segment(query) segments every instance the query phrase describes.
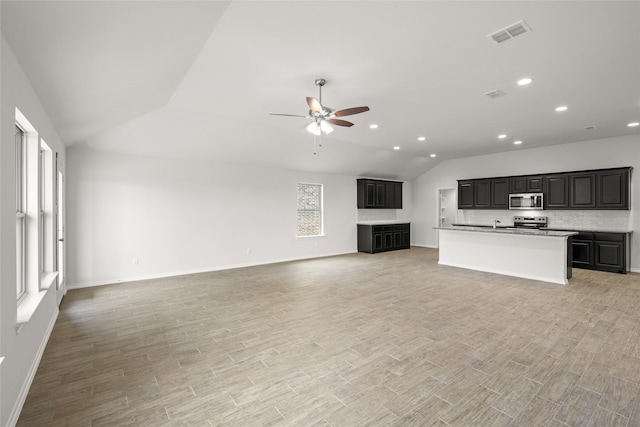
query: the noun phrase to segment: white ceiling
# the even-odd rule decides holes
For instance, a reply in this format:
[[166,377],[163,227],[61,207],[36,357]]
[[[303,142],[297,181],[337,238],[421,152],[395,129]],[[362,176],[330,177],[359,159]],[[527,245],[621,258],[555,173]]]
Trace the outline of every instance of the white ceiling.
[[[67,146],[82,144],[95,149],[154,156],[207,159],[271,167],[387,178],[414,179],[442,160],[630,134],[640,135],[640,128],[627,128],[627,123],[640,120],[640,1],[466,1],[230,1],[1,1],[2,30]],[[273,112],[307,115],[306,97],[319,95],[313,79],[326,78],[322,103],[336,109],[368,105],[371,111],[346,118],[356,126],[339,129],[323,139],[317,155],[313,156],[313,136],[304,129],[307,119],[268,115]],[[486,35],[524,19],[533,31],[497,46]],[[482,94],[499,88],[508,96],[492,100]],[[535,82],[523,88],[515,81],[529,75]],[[566,104],[570,110],[556,114],[555,106]],[[498,140],[499,133],[507,133],[508,139]],[[371,131],[371,122],[380,126]],[[594,124],[597,130],[583,129]]]

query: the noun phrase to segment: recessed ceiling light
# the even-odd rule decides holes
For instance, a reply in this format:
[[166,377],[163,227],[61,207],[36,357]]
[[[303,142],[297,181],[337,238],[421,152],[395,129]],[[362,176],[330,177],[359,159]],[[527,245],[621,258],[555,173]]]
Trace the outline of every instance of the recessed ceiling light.
[[628,127],[636,127],[640,125],[640,122],[632,122],[627,124]]
[[519,80],[518,80],[517,84],[521,86],[527,85],[531,83],[532,83],[533,80],[534,79],[526,77],[528,78],[523,78]]
[[394,146],[393,148],[394,150],[398,150],[401,148],[398,146]]
[[504,139],[508,136],[505,134],[501,134],[497,136],[499,137],[497,138],[502,139]]
[[518,145],[522,144],[522,141],[521,140],[517,140],[513,142],[513,144]]
[[436,154],[431,154],[430,156],[431,158],[435,158],[436,156]]
[[370,129],[377,129],[378,127],[378,125],[376,124],[372,124],[368,127],[370,127]]
[[560,106],[556,107],[555,111],[558,112],[563,112],[568,110],[568,107],[563,105],[564,106]]
[[425,141],[426,139],[427,138],[423,136],[419,136],[421,137],[418,137],[418,141]]

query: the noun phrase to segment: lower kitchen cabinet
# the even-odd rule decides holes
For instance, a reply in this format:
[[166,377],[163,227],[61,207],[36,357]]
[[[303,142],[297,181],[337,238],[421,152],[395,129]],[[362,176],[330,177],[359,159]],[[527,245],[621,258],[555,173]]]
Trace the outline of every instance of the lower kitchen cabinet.
[[393,250],[406,249],[410,248],[410,223],[403,223],[399,224],[381,224],[377,225],[363,224],[358,224],[358,252],[374,253]]
[[629,241],[627,233],[591,232],[581,232],[572,238],[572,266],[576,268],[581,268],[621,273],[627,273],[629,266]]

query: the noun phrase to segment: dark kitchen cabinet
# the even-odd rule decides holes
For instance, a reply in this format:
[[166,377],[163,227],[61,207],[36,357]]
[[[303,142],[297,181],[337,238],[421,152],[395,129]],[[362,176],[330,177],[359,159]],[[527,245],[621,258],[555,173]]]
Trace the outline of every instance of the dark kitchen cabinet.
[[569,208],[569,174],[557,174],[555,175],[548,175],[545,180],[544,203],[545,209],[564,209]]
[[508,209],[508,194],[542,192],[544,200],[544,209],[580,209],[584,210],[603,209],[629,210],[630,186],[632,167],[557,173],[545,175],[536,175],[458,180],[458,209]]
[[474,208],[479,209],[485,209],[491,207],[491,180],[477,180],[474,184]]
[[375,182],[375,186],[376,190],[375,195],[375,207],[382,208],[386,207],[385,206],[385,184],[382,182]]
[[594,252],[593,233],[580,233],[572,238],[572,262],[573,267],[581,268],[590,268],[594,262]]
[[599,209],[629,209],[629,192],[630,170],[628,167],[623,169],[619,169],[603,171],[599,171],[596,175],[596,207]]
[[458,209],[468,209],[474,207],[474,181],[458,181]]
[[458,209],[508,209],[509,181],[508,177],[498,179],[487,179],[458,181]]
[[410,223],[403,223],[401,224],[382,224],[378,225],[362,224],[358,224],[358,252],[373,253],[410,248]]
[[543,192],[544,190],[543,186],[544,178],[543,176],[521,176],[517,177],[513,177],[508,180],[510,185],[509,192],[514,193]]
[[395,187],[393,182],[385,182],[384,185],[384,208],[385,208],[389,209],[394,207],[395,199]]
[[358,180],[357,185],[357,199],[358,208],[374,208],[376,205],[376,184],[374,181],[366,180]]
[[370,179],[357,179],[357,207],[360,209],[369,209],[373,208],[380,209],[402,209],[402,182]]
[[509,179],[495,179],[490,181],[491,185],[491,209],[508,209],[509,205]]
[[403,207],[403,191],[402,182],[394,182],[394,195],[395,199],[394,208],[397,209],[402,209]]
[[572,266],[576,268],[581,268],[621,273],[627,273],[629,264],[629,243],[627,233],[591,232],[578,232],[580,233],[572,238]]
[[592,209],[596,207],[596,173],[573,173],[569,175],[570,189],[570,200],[569,207],[573,209]]

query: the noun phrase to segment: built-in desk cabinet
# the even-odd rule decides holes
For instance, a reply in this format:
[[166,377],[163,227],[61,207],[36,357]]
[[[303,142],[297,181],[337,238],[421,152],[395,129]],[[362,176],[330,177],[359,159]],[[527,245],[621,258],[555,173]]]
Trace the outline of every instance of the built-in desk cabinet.
[[378,224],[374,225],[368,224],[358,224],[358,252],[374,253],[388,251],[410,248],[410,223],[402,223],[398,224]]

